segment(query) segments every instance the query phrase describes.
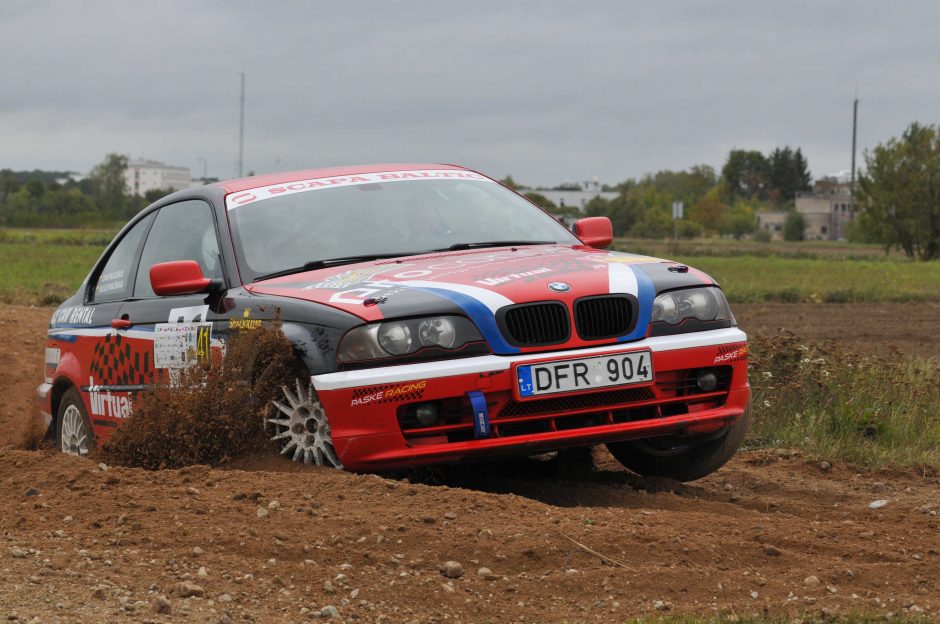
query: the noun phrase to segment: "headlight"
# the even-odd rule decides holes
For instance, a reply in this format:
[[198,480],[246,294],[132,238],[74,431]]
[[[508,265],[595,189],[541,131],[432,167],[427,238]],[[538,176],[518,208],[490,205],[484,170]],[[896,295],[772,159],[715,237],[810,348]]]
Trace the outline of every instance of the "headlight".
[[458,316],[440,316],[415,319],[400,320],[364,325],[350,330],[340,342],[337,354],[339,362],[350,363],[412,354],[426,348],[435,348],[447,350],[458,349],[471,342],[481,342],[483,339],[476,327],[469,319]]
[[675,325],[689,319],[696,319],[702,321],[723,320],[732,318],[729,306],[721,290],[715,287],[698,287],[668,292],[658,295],[654,301],[651,322],[664,322],[668,324]]
[[403,322],[396,322],[392,323],[384,323],[379,327],[378,336],[379,345],[388,353],[394,355],[403,355],[408,353],[414,344],[409,326]]

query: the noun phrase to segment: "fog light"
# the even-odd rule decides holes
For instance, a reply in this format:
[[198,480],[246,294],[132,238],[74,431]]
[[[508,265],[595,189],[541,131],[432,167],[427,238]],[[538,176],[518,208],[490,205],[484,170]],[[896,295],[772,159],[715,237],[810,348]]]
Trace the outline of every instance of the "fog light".
[[698,372],[696,376],[696,382],[699,389],[703,392],[710,392],[716,389],[718,382],[716,374],[713,371],[705,369]]
[[418,424],[423,427],[429,427],[435,425],[438,419],[438,411],[436,406],[432,403],[425,403],[417,406],[414,413],[415,418]]

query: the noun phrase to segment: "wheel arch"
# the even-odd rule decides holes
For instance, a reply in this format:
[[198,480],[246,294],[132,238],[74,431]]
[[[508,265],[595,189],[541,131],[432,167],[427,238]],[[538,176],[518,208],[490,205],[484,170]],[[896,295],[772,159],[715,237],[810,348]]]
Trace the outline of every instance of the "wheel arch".
[[311,375],[335,371],[335,359],[324,352],[333,350],[332,343],[326,335],[317,337],[318,326],[310,326],[305,324],[289,322],[284,322],[281,327],[283,333],[293,345],[295,354],[304,364]]
[[58,427],[58,412],[63,396],[71,389],[75,389],[81,394],[80,387],[73,382],[68,376],[58,376],[52,384],[50,405],[51,413],[51,419],[47,435],[54,438]]

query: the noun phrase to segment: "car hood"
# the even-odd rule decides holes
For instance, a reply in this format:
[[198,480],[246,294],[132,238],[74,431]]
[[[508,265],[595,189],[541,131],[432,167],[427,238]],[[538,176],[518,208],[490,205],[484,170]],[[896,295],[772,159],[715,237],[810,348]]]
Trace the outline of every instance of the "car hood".
[[714,284],[707,275],[674,262],[646,256],[588,248],[583,246],[539,245],[446,252],[350,264],[304,272],[251,284],[246,287],[252,293],[292,297],[330,306],[353,314],[366,321],[409,316],[458,312],[465,314],[478,324],[490,322],[498,309],[512,304],[557,300],[570,304],[580,297],[613,293],[628,293],[638,297],[641,313],[650,308],[657,292],[677,287]]

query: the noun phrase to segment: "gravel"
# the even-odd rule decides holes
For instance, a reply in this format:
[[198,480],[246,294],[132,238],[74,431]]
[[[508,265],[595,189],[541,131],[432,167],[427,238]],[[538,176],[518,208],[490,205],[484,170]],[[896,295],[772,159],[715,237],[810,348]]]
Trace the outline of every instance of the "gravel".
[[464,568],[459,562],[453,561],[446,561],[442,568],[442,572],[446,577],[454,579],[459,578],[464,575]]
[[170,614],[172,611],[172,606],[170,602],[166,597],[162,596],[158,596],[153,600],[152,605],[152,609],[155,613],[162,614]]

